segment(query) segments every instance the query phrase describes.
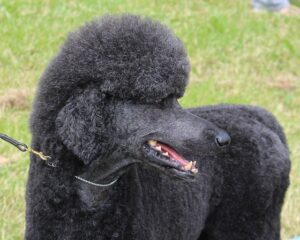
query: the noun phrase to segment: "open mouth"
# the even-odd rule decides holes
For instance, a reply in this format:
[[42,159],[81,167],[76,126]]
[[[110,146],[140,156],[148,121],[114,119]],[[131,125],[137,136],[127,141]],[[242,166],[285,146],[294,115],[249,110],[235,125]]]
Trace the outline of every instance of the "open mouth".
[[145,143],[144,148],[145,149],[148,156],[150,156],[153,161],[157,164],[165,167],[172,168],[173,168],[182,172],[190,173],[195,174],[199,171],[196,167],[196,161],[191,161],[187,160],[175,150],[168,145],[165,144],[161,142],[154,140],[150,140]]

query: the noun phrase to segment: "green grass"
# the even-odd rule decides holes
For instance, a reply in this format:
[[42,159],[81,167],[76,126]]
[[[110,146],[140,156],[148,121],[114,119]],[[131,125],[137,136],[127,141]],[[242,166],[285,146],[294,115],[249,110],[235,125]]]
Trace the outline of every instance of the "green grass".
[[[119,13],[128,12],[153,17],[170,26],[183,41],[186,46],[192,65],[191,82],[181,103],[185,106],[192,106],[222,103],[238,103],[260,105],[274,113],[285,129],[288,138],[293,164],[291,175],[291,185],[287,194],[282,215],[282,238],[287,239],[300,233],[300,126],[299,122],[300,96],[300,40],[299,36],[300,16],[283,16],[275,14],[253,14],[247,1],[223,0],[157,1],[133,0],[123,1],[119,0],[103,1],[48,1],[34,0],[0,1],[0,99],[11,89],[28,89],[30,101],[32,101],[38,79],[51,57],[57,52],[67,33],[95,17],[108,13]],[[28,166],[28,156],[23,155],[7,144],[0,142],[0,156],[15,161],[0,166],[0,240],[22,239],[24,228],[24,195]],[[0,131],[27,143],[31,142],[28,130],[28,120],[30,109],[20,109],[16,106],[12,108],[0,109]]]

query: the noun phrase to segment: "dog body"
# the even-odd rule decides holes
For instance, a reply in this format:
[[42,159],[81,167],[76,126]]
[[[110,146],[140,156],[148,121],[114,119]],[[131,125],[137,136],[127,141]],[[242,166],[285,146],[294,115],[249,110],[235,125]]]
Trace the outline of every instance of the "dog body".
[[[31,119],[32,147],[51,156],[51,161],[56,167],[49,166],[32,155],[27,186],[26,239],[73,239],[127,239],[183,239],[187,240],[244,239],[280,239],[280,212],[285,192],[288,185],[289,161],[285,138],[281,128],[270,114],[261,109],[245,106],[220,106],[191,109],[183,109],[176,100],[183,95],[188,78],[189,64],[182,43],[165,27],[151,20],[126,15],[121,17],[105,17],[100,21],[89,23],[78,32],[72,34],[42,76]],[[95,183],[102,184],[109,186],[95,186]]]
[[285,192],[289,184],[289,177],[290,165],[289,154],[284,133],[281,127],[273,116],[265,110],[257,107],[237,105],[220,105],[189,109],[192,113],[212,122],[230,133],[231,139],[231,145],[223,152],[217,156],[216,161],[213,165],[218,169],[214,178],[218,180],[214,188],[219,201],[206,220],[205,228],[200,239],[271,239],[280,239],[280,214]]

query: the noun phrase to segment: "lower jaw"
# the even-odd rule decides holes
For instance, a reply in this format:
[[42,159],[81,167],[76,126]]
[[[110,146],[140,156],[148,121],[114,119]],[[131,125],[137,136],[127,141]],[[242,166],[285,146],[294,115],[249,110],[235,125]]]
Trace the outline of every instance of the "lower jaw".
[[162,159],[160,154],[159,154],[155,151],[147,144],[146,143],[143,147],[144,151],[144,155],[147,160],[148,158],[148,164],[152,166],[156,167],[160,170],[169,175],[171,174],[173,176],[186,179],[191,179],[195,178],[195,173],[192,172],[184,169],[184,166],[175,160],[168,159],[164,157]]
[[182,170],[178,168],[171,165],[166,164],[168,163],[163,163],[163,164],[158,160],[147,157],[148,160],[147,165],[154,169],[156,168],[156,170],[162,172],[162,173],[175,178],[187,180],[191,179],[195,179],[195,174],[192,173],[188,171]]
[[178,170],[174,168],[172,169],[167,170],[170,171],[174,177],[184,180],[191,180],[195,179],[195,174],[191,173],[192,172]]

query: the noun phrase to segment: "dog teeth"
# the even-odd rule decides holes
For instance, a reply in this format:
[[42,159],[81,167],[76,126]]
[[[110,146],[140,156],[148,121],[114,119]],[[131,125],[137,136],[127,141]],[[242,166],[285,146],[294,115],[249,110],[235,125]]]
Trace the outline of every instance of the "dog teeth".
[[[149,140],[148,142],[149,146],[150,146],[157,151],[158,151],[164,156],[169,157],[170,160],[176,161],[176,160],[170,157],[168,152],[165,152],[157,142],[158,141],[153,140]],[[186,165],[181,167],[183,170],[188,171],[189,171],[195,174],[198,173],[198,169],[196,167],[196,161],[189,161]]]
[[155,149],[161,152],[161,146],[155,146]]
[[191,170],[193,166],[193,162],[191,160],[189,163],[184,166],[184,168],[186,171]]
[[190,161],[190,162],[186,164],[183,168],[184,170],[189,171],[190,171],[195,174],[198,173],[198,169],[196,167],[196,163],[198,162],[194,161]]
[[150,146],[155,147],[157,145],[157,141],[153,140],[149,140],[148,143]]

